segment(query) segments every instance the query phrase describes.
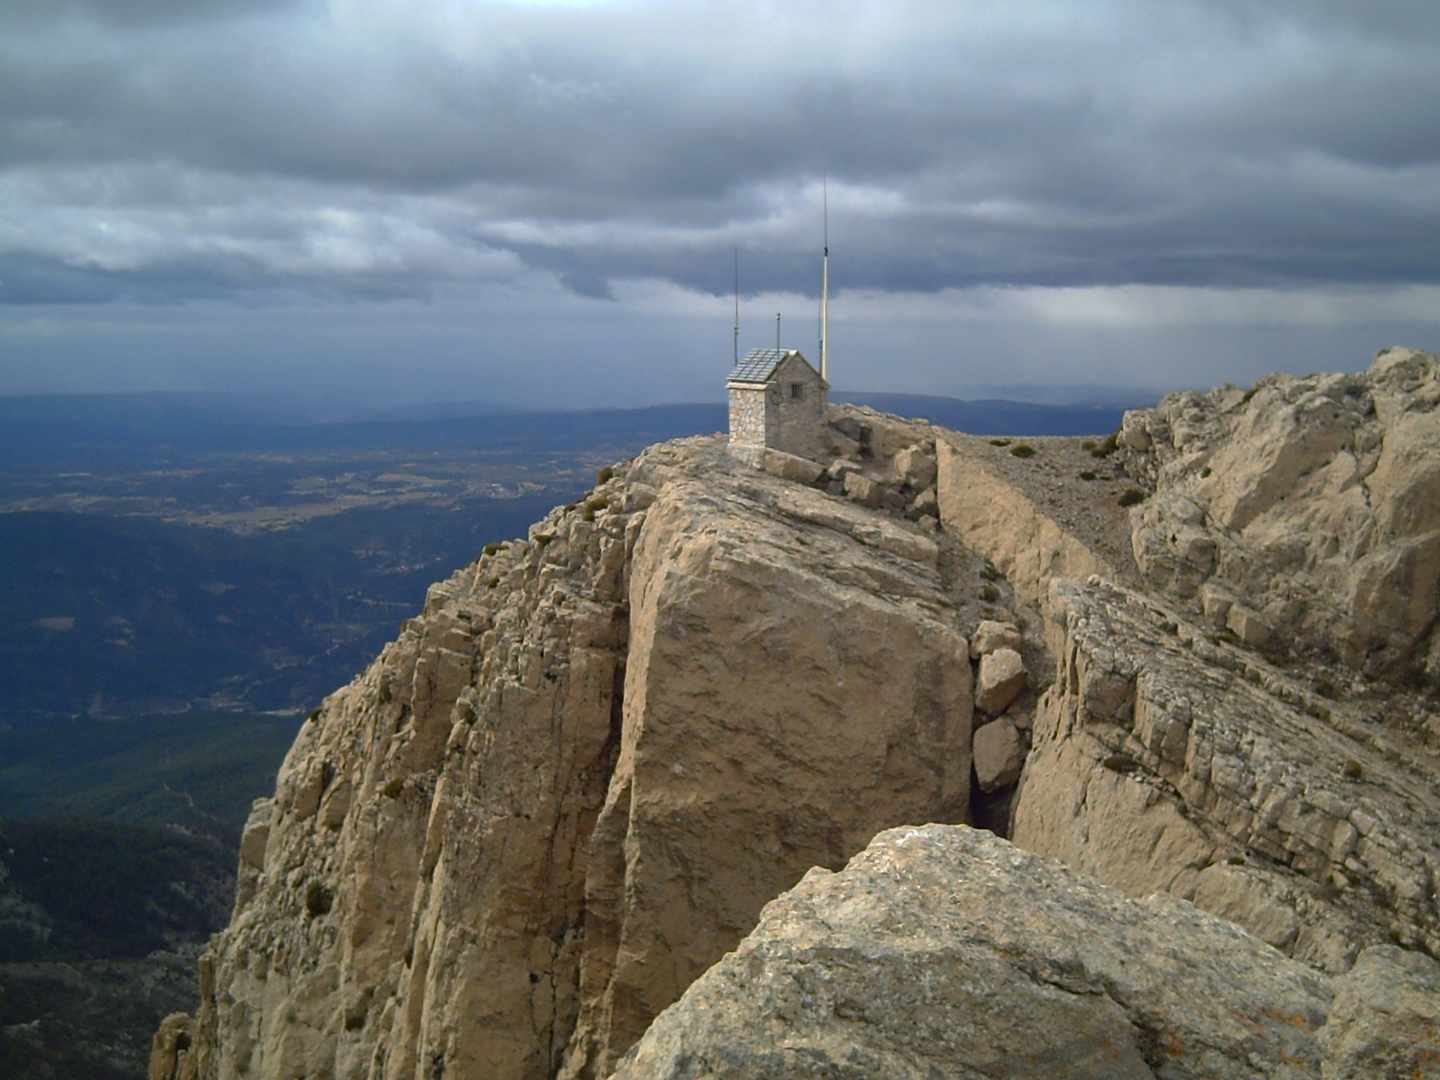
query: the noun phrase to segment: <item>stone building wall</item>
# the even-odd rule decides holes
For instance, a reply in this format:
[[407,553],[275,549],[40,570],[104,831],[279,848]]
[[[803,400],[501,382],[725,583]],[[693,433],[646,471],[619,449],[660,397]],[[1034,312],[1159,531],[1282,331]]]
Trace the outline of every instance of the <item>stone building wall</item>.
[[762,387],[740,388],[728,387],[729,415],[729,446],[737,448],[763,448],[767,443],[767,428],[766,390]]
[[[781,364],[771,383],[773,424],[770,433],[772,448],[805,457],[816,457],[821,451],[821,441],[825,420],[827,394],[823,383],[805,361],[793,355]],[[799,383],[802,396],[798,399],[792,397],[791,386]]]
[[[827,394],[823,383],[803,360],[793,355],[784,361],[768,384],[745,387],[728,386],[730,448],[738,450],[766,447],[805,457],[815,457],[820,453],[827,401]],[[794,398],[792,384],[799,384],[801,397]]]

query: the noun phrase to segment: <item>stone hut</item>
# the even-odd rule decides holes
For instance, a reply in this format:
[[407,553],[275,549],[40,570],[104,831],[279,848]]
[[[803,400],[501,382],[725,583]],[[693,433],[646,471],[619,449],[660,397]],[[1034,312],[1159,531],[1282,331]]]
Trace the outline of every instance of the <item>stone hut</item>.
[[829,385],[796,349],[761,348],[753,350],[740,360],[727,378],[729,413],[729,446],[734,452],[752,452],[767,448],[812,458],[821,454]]

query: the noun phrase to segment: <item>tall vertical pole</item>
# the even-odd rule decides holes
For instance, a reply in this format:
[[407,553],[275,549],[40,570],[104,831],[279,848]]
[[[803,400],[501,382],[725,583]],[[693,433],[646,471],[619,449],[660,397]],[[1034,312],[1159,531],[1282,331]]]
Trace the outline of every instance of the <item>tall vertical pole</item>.
[[733,336],[734,364],[738,365],[739,312],[739,289],[738,266],[738,244],[734,249],[734,313]]
[[828,239],[828,176],[824,180],[823,197],[823,249],[820,315],[820,375],[828,384],[829,378],[828,355],[828,266],[829,262]]
[[777,313],[776,318],[776,349],[781,350],[781,313]]

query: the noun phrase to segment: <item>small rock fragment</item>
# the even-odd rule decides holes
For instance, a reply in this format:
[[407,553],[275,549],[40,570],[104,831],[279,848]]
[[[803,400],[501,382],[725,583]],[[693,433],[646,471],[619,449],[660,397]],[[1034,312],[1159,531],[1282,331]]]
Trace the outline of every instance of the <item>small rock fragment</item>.
[[919,491],[931,486],[935,480],[937,471],[936,460],[923,447],[913,446],[902,450],[896,454],[893,464],[897,480],[911,489]]
[[1011,648],[1001,648],[981,656],[976,701],[977,708],[992,714],[1002,713],[1025,687],[1027,675],[1023,660],[1018,652]]
[[1023,748],[1019,731],[1007,716],[977,728],[973,740],[973,761],[978,783],[982,791],[989,793],[1013,784],[1019,777],[1024,759]]
[[1005,648],[1018,651],[1022,643],[1022,636],[1017,626],[1013,623],[990,620],[982,620],[971,638],[971,658],[977,659],[1000,648]]

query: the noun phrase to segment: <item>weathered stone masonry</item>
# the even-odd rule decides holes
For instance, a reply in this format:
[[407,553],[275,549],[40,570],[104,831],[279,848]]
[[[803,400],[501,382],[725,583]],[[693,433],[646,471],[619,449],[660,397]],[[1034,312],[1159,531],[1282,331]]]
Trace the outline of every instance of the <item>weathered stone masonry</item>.
[[811,458],[820,453],[829,387],[797,350],[755,350],[737,365],[727,382],[729,405],[729,444],[733,450],[746,451],[767,448]]

